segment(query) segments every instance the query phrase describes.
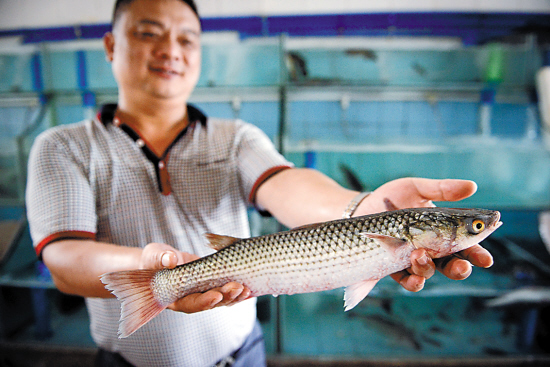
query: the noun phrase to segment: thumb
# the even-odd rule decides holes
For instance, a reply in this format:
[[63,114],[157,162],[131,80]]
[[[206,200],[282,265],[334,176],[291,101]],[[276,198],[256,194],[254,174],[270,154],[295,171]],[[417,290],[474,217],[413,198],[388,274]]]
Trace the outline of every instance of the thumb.
[[178,263],[178,258],[176,254],[172,251],[166,251],[161,254],[159,268],[174,268]]

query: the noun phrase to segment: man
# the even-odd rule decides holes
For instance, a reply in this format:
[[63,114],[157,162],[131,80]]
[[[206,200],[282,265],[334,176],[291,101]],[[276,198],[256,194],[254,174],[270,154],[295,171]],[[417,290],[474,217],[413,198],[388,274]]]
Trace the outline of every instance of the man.
[[[199,18],[192,0],[119,0],[115,6],[112,32],[104,36],[105,50],[119,88],[118,105],[104,106],[95,120],[53,129],[37,138],[30,156],[27,198],[28,214],[34,243],[38,254],[48,267],[59,291],[85,296],[90,316],[92,336],[100,348],[98,366],[204,366],[235,361],[235,366],[265,365],[260,333],[255,320],[255,299],[245,300],[251,292],[244,286],[233,282],[201,294],[192,294],[178,301],[130,337],[118,340],[117,331],[120,305],[98,279],[104,273],[127,269],[172,267],[210,253],[202,234],[208,232],[241,237],[249,236],[246,208],[250,204],[269,212],[288,227],[339,218],[358,193],[343,188],[317,171],[295,168],[277,153],[264,134],[251,125],[240,122],[209,119],[186,103],[199,78],[201,58]],[[397,207],[432,206],[431,200],[460,200],[473,194],[477,188],[473,182],[454,180],[401,179],[387,183],[362,200],[355,210],[355,215],[385,211],[388,200]],[[478,245],[461,254],[467,261],[454,257],[441,260],[441,271],[450,278],[463,279],[469,276],[472,264],[485,267],[493,264],[490,254]],[[416,250],[411,257],[412,268],[392,276],[406,289],[418,292],[437,267],[423,250]]]

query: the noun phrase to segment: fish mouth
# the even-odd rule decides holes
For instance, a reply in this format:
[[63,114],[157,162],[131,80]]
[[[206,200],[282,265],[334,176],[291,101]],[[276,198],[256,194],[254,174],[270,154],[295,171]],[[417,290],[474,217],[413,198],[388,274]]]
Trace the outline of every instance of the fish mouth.
[[503,223],[501,220],[500,222],[501,214],[499,211],[495,211],[493,218],[491,218],[491,222],[489,223],[488,228],[489,230],[494,231],[500,227]]

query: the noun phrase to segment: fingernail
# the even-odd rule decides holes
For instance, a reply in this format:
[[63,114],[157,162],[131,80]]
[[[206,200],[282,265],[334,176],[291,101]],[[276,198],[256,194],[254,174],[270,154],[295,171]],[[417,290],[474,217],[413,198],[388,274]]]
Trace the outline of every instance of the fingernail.
[[234,288],[229,290],[228,295],[229,299],[234,299],[238,297],[242,292],[242,289],[238,288]]
[[223,299],[222,297],[220,301],[220,299],[216,299],[210,302],[210,303],[207,307],[207,309],[212,309],[216,307]]
[[161,262],[162,266],[167,267],[170,265],[170,254],[168,253],[164,253],[161,258]]
[[472,268],[470,267],[468,268],[464,271],[459,274],[459,278],[460,277],[463,279],[467,278],[468,277],[469,277],[472,272]]
[[428,264],[428,259],[426,255],[423,255],[423,256],[417,259],[417,261],[420,265],[424,266]]
[[250,292],[251,294],[250,290],[247,289],[243,290],[243,291],[239,297],[239,301],[245,300],[249,298],[250,296]]

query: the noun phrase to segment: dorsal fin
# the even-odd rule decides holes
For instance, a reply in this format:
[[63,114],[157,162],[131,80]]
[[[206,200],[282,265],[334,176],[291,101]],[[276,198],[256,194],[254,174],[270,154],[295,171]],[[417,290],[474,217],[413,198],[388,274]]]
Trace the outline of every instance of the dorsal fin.
[[229,236],[219,235],[210,233],[206,233],[205,236],[209,242],[209,247],[210,247],[215,250],[218,251],[226,247],[231,245],[240,240],[241,239]]

